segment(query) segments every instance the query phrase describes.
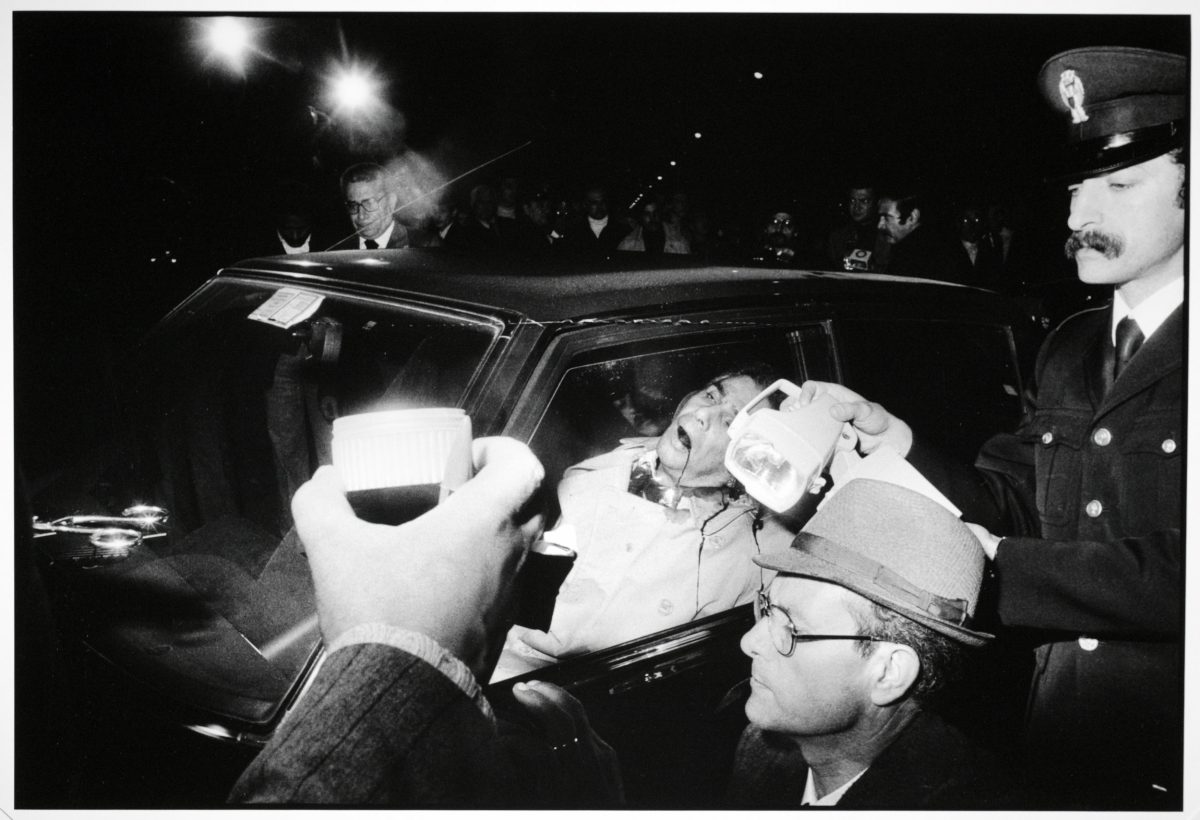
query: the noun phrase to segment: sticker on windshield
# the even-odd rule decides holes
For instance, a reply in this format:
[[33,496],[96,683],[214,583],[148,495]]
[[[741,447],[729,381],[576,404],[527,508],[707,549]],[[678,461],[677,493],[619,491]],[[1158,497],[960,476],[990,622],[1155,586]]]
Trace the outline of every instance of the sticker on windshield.
[[288,287],[284,287],[275,292],[268,300],[249,315],[249,319],[266,323],[276,327],[289,328],[314,315],[323,300],[324,296]]

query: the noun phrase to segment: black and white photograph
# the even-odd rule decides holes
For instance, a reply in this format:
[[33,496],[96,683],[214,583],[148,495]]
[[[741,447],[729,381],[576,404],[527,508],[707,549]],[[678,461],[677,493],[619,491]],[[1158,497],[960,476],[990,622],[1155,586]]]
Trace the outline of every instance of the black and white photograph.
[[26,4],[9,9],[9,351],[14,538],[2,814],[275,809],[1097,811],[1184,817],[1200,808],[1195,766],[1195,644],[1186,655],[1185,535],[1191,8],[1167,3],[956,9],[627,4],[609,7],[376,4],[159,9]]

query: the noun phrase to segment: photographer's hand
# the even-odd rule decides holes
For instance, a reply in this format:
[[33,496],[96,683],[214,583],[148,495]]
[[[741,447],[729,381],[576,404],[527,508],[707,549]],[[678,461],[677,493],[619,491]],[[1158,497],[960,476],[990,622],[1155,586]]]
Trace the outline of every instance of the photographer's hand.
[[297,530],[307,553],[315,585],[319,623],[328,645],[346,630],[365,623],[384,623],[426,634],[467,664],[480,680],[486,681],[508,624],[506,616],[514,577],[527,547],[542,529],[541,516],[530,512],[528,503],[544,477],[542,465],[526,446],[512,439],[487,438],[474,441],[474,458],[479,473],[431,511],[396,528],[358,520],[345,497],[345,490],[334,467],[321,467],[293,497],[292,508]]

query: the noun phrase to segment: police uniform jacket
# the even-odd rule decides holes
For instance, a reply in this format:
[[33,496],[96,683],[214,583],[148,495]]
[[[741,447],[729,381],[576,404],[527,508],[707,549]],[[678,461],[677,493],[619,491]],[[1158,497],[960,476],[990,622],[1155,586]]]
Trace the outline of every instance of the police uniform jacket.
[[1130,800],[1138,807],[1180,801],[1182,733],[1182,596],[1183,344],[1183,307],[1179,307],[1141,348],[1107,391],[1103,372],[1112,365],[1111,309],[1100,308],[1071,317],[1046,340],[1036,366],[1036,394],[1017,433],[990,439],[976,460],[1009,524],[996,556],[999,617],[1005,626],[1034,628],[1042,643],[1037,648],[1027,734],[1034,771],[1055,780],[1064,791],[1076,790],[1084,804],[1117,809]]

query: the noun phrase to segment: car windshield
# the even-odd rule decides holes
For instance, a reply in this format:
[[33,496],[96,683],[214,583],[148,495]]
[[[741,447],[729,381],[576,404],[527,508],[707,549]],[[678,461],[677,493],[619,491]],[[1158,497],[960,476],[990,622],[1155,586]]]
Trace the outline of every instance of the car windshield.
[[[124,386],[117,398],[123,427],[81,473],[63,477],[34,494],[38,550],[49,563],[56,588],[80,619],[88,641],[99,653],[169,696],[254,725],[268,721],[314,655],[318,637],[310,577],[290,516],[289,497],[319,464],[330,462],[332,420],[341,415],[407,407],[458,407],[500,331],[499,322],[449,312],[224,277],[209,284],[157,327],[118,380]],[[141,530],[141,542],[130,545],[129,530]],[[167,510],[166,523],[155,523],[157,507]]]

